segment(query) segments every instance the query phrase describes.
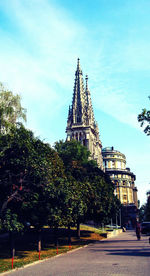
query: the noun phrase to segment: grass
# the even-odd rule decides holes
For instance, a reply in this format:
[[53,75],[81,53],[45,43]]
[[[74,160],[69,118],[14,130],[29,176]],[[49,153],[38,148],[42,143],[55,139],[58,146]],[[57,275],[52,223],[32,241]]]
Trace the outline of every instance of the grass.
[[90,231],[96,233],[100,235],[103,233],[107,233],[107,229],[105,228],[97,228],[86,225],[82,225],[81,223],[81,228],[80,226],[81,230],[85,230]]
[[[39,254],[37,251],[37,235],[33,228],[29,232],[22,235],[18,235],[15,240],[16,254],[14,260],[14,268],[18,268],[25,265],[39,260]],[[58,250],[58,254],[64,253],[68,251],[76,248],[81,247],[92,242],[103,239],[100,235],[100,230],[89,226],[81,225],[81,235],[80,239],[76,237],[76,230],[72,228],[71,231],[71,249],[68,245],[68,233],[67,229],[61,228],[58,232],[58,237],[59,243]],[[57,251],[54,245],[54,235],[53,230],[48,228],[44,228],[42,236],[42,250],[40,256],[40,260],[52,257],[57,255]],[[10,257],[9,247],[9,243],[7,239],[2,241],[0,245],[0,273],[10,270],[12,265],[12,260]]]

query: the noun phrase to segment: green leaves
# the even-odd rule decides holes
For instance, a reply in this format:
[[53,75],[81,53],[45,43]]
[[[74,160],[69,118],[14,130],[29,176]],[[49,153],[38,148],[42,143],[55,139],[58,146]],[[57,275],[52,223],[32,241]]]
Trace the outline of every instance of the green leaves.
[[18,221],[18,215],[16,213],[12,213],[10,209],[7,209],[7,210],[3,219],[3,227],[6,231],[13,232],[20,232],[22,229],[23,231],[24,225]]
[[[147,135],[150,135],[150,110],[147,110],[144,108],[141,113],[141,114],[138,115],[138,120],[140,123],[141,127],[143,127],[146,123],[146,128],[145,126],[144,131]],[[150,97],[149,98],[150,100]]]
[[115,207],[114,206],[115,199],[114,192],[114,188],[113,184],[108,176],[102,171],[98,168],[96,163],[92,160],[89,161],[88,158],[90,155],[87,149],[80,144],[82,143],[73,140],[69,142],[60,141],[55,144],[55,148],[62,159],[64,163],[65,167],[65,172],[67,180],[66,185],[67,189],[65,191],[65,203],[67,208],[64,206],[65,211],[64,218],[66,224],[74,225],[78,222],[83,222],[87,219],[91,219],[97,221],[105,222],[109,221],[113,211],[119,202],[118,201]]
[[[48,211],[47,204],[51,204],[51,199],[56,198],[57,188],[64,173],[63,163],[56,152],[49,145],[34,137],[33,132],[26,130],[21,124],[20,126],[11,128],[8,134],[4,135],[0,135],[0,148],[1,152],[0,161],[0,210],[4,223],[4,216],[8,208],[14,214],[16,214],[19,222],[29,221],[33,225],[39,228],[46,224],[48,219]],[[5,224],[5,228],[10,229],[9,223]]]
[[47,224],[51,227],[58,227],[62,225],[70,226],[74,226],[78,223],[83,222],[87,219],[92,219],[96,221],[107,221],[119,203],[114,204],[115,201],[113,184],[103,171],[101,171],[93,161],[88,161],[89,154],[88,150],[76,141],[56,143],[57,152],[51,148],[49,144],[43,142],[34,136],[32,132],[27,130],[21,124],[20,126],[11,128],[8,134],[0,134],[0,207],[3,226],[10,231],[21,231],[25,222],[30,222],[36,229],[40,229]]
[[90,153],[85,146],[81,145],[81,143],[75,140],[71,140],[71,141],[68,142],[67,140],[66,142],[60,141],[55,143],[55,150],[57,151],[59,155],[62,159],[64,163],[65,167],[69,168],[76,167],[77,167],[84,163],[87,163],[90,155]]
[[18,123],[21,119],[25,121],[26,121],[26,111],[21,105],[21,99],[19,95],[12,95],[14,94],[10,91],[6,90],[2,84],[1,82],[0,84],[0,133],[2,133],[4,134],[9,132],[10,128]]

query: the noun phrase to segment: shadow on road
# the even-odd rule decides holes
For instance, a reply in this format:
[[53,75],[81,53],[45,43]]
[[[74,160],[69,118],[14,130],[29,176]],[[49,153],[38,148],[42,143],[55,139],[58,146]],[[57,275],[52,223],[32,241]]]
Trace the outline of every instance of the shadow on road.
[[103,253],[103,251],[107,255],[126,256],[148,257],[150,256],[150,249],[149,238],[145,236],[144,235],[140,241],[137,240],[137,239],[134,231],[128,233],[123,236],[123,239],[120,239],[120,237],[114,237],[114,239],[106,240],[102,242],[102,241],[99,242],[100,246],[96,247],[93,246],[93,244],[90,248],[91,251],[96,252]]
[[[112,240],[105,240],[105,244],[110,244],[115,242],[115,244],[119,243],[123,243],[121,242],[126,243],[139,243],[137,242],[141,243],[140,242],[139,240],[138,242],[136,237],[134,237],[134,240],[126,240],[128,239],[122,240],[114,240],[116,241]],[[101,241],[100,240],[100,242],[101,242]],[[103,243],[103,242],[102,241],[102,243]]]
[[150,256],[150,251],[149,249],[145,249],[142,251],[143,250],[133,249],[124,249],[120,250],[107,250],[105,251],[109,253],[106,255],[112,255],[127,256],[135,256],[142,257],[146,257]]

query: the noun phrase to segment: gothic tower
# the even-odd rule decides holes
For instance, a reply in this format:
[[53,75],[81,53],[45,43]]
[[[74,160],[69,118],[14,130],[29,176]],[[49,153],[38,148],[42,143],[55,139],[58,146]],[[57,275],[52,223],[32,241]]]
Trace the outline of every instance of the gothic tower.
[[98,165],[101,169],[103,169],[102,146],[101,142],[99,138],[99,132],[98,125],[95,120],[90,93],[88,86],[88,76],[86,76],[86,85],[84,89],[84,86],[83,75],[82,71],[80,67],[80,61],[78,57],[77,65],[77,69],[75,73],[75,82],[74,87],[72,104],[69,108],[67,124],[66,132],[67,134],[67,141],[74,139],[81,142],[84,146],[86,146],[91,153],[91,159],[96,160]]

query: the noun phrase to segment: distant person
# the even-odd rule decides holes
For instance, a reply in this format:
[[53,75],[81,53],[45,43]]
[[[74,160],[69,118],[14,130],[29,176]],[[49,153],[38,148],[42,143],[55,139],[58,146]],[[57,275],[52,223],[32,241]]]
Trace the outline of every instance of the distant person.
[[137,240],[140,240],[141,238],[141,229],[140,224],[137,220],[136,225],[136,232]]
[[123,232],[126,232],[126,224],[124,224],[122,228]]

